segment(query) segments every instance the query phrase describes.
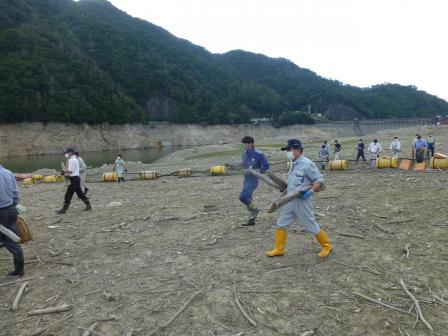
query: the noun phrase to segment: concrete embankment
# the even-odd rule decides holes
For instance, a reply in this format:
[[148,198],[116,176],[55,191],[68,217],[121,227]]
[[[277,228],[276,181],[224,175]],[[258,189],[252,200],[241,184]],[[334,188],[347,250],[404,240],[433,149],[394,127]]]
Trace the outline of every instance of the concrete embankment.
[[39,155],[60,153],[63,148],[73,146],[82,151],[96,151],[122,149],[129,149],[152,148],[165,145],[182,146],[192,146],[236,142],[245,135],[249,134],[253,135],[259,140],[282,136],[289,136],[306,137],[311,140],[332,139],[336,137],[342,137],[357,136],[381,130],[412,126],[420,124],[429,124],[428,120],[390,120],[328,123],[311,125],[298,125],[281,128],[275,128],[270,125],[239,125],[235,126],[221,125],[212,126],[190,125],[178,125],[163,123],[112,125],[105,124],[95,125],[75,125],[56,123],[38,123],[0,124],[0,157]]

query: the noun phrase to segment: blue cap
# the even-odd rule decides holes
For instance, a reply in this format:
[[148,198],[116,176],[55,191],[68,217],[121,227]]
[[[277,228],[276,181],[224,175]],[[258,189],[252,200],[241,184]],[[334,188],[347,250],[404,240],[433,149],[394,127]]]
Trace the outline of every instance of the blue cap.
[[293,148],[295,149],[302,148],[302,145],[300,140],[296,139],[291,139],[287,141],[287,145],[286,146],[281,148],[282,152],[283,151]]
[[70,147],[66,149],[64,153],[73,153],[76,151],[72,148]]

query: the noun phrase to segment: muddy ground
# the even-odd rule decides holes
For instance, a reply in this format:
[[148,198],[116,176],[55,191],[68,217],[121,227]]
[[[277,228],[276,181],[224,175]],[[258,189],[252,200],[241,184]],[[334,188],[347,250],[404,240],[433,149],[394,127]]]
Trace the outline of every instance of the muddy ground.
[[[289,232],[286,256],[268,259],[264,254],[273,247],[273,228],[278,214],[261,213],[254,227],[241,227],[247,219],[246,210],[238,201],[242,178],[239,174],[213,177],[203,172],[209,165],[237,160],[241,147],[229,144],[194,148],[172,154],[152,165],[130,164],[129,171],[152,170],[169,173],[188,166],[196,171],[192,178],[162,177],[155,181],[132,180],[133,174],[122,188],[117,183],[95,183],[110,166],[90,170],[92,212],[82,212],[83,204],[75,198],[67,215],[55,215],[62,202],[64,187],[60,184],[40,184],[22,188],[22,203],[27,209],[26,217],[33,230],[34,241],[24,247],[26,258],[26,277],[31,278],[17,311],[11,312],[11,305],[21,284],[4,285],[12,279],[0,275],[0,335],[30,335],[63,318],[68,319],[41,333],[49,335],[82,335],[83,331],[97,321],[94,335],[125,335],[130,329],[134,335],[309,335],[337,336],[354,335],[429,335],[428,328],[420,320],[417,324],[411,300],[399,283],[401,278],[419,301],[423,315],[434,330],[433,335],[448,335],[448,209],[447,204],[448,170],[423,172],[369,169],[366,164],[352,165],[349,171],[325,171],[326,189],[313,197],[318,221],[330,234],[335,250],[327,260],[318,260],[319,245],[296,222]],[[254,196],[258,206],[265,210],[279,193],[262,183]],[[274,164],[284,160],[277,146],[285,139],[273,139],[261,146]],[[32,316],[26,314],[32,310],[64,305],[71,305],[69,312]],[[11,268],[10,256],[5,249],[0,249],[0,274],[6,274]],[[436,130],[441,150],[447,152],[447,128]],[[353,156],[354,139],[343,139],[345,157]],[[397,131],[404,142],[411,142],[415,129]],[[359,293],[402,310],[398,311],[368,301],[354,293]],[[305,143],[309,156],[313,158],[319,143]],[[283,177],[287,173],[283,163],[271,167]],[[253,322],[249,323],[237,306],[235,295]],[[394,133],[389,131],[374,135],[389,139]]]

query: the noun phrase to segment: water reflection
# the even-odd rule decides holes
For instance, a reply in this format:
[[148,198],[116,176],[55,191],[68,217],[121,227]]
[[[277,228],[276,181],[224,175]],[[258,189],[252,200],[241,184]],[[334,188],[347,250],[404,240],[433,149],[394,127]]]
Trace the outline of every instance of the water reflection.
[[[106,163],[113,163],[115,160],[118,153],[122,154],[125,161],[139,161],[143,163],[150,163],[174,151],[179,150],[179,147],[164,147],[162,148],[134,150],[110,151],[91,152],[81,153],[81,154],[86,163],[90,167],[98,167]],[[46,168],[60,170],[60,164],[64,159],[63,154],[59,155],[46,155],[40,156],[20,157],[0,158],[0,164],[6,168],[16,173],[27,173],[35,171],[39,169]]]

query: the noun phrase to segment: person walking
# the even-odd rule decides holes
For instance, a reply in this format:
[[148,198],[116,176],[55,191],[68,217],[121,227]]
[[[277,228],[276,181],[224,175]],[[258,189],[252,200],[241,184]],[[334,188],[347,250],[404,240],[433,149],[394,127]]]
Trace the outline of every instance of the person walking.
[[420,135],[417,136],[417,140],[415,143],[415,155],[417,163],[422,163],[424,159],[425,155],[426,150],[427,152],[428,147],[427,142],[423,139],[422,139]]
[[401,151],[401,144],[398,138],[399,137],[394,137],[394,138],[390,145],[390,150],[392,151],[393,155],[393,156],[398,158]]
[[417,133],[411,144],[411,148],[412,160],[416,159],[416,143],[418,139],[419,135],[418,133]]
[[85,163],[82,157],[81,158],[79,152],[75,152],[75,155],[79,163],[80,171],[79,169],[80,177],[80,181],[81,189],[86,196],[87,194],[87,193],[89,190],[90,189],[86,187],[86,185],[87,165]]
[[[19,202],[19,192],[14,174],[0,165],[0,224],[14,233],[18,236],[17,223],[17,211],[16,207]],[[24,266],[25,262],[23,252],[20,243],[14,241],[0,232],[0,243],[11,253],[13,257],[14,271],[12,271],[7,275],[20,277],[24,276]]]
[[[269,162],[263,153],[254,147],[254,138],[250,136],[245,136],[242,140],[245,149],[242,155],[242,167],[245,169],[250,169],[259,170],[260,173],[265,173],[269,168]],[[242,226],[248,226],[255,225],[257,216],[259,212],[259,210],[253,202],[253,193],[258,186],[259,178],[249,173],[244,174],[243,188],[238,199],[244,204],[245,204],[249,213],[249,220]]]
[[290,139],[285,147],[281,148],[282,151],[286,151],[287,158],[291,161],[291,167],[288,174],[287,193],[289,195],[300,190],[300,196],[286,204],[284,206],[278,219],[274,233],[275,243],[275,248],[265,254],[269,257],[284,256],[287,237],[287,229],[292,223],[296,219],[303,225],[308,232],[312,234],[321,246],[321,250],[317,256],[324,258],[328,256],[333,248],[328,236],[326,232],[322,229],[316,221],[312,204],[310,199],[312,195],[320,190],[324,182],[323,177],[314,163],[303,155],[303,148],[300,140],[296,139]]
[[365,148],[365,144],[364,144],[362,139],[359,139],[357,146],[357,152],[356,163],[358,163],[359,159],[362,158],[365,163],[366,161],[366,160],[364,152]]
[[121,154],[118,154],[114,164],[113,170],[117,173],[118,179],[118,183],[122,186],[125,181],[124,177],[123,175],[128,172]]
[[335,140],[334,143],[334,160],[339,160],[341,155],[342,147],[340,143],[339,144],[338,140]]
[[321,170],[325,170],[326,163],[329,161],[329,151],[325,144],[321,146],[321,148],[318,153],[318,160],[322,161],[321,162]]
[[427,157],[428,159],[433,157],[435,152],[436,143],[436,139],[431,132],[430,134],[429,132],[428,136],[427,140],[426,140],[428,148],[427,153]]
[[69,148],[65,151],[65,155],[68,160],[67,169],[63,172],[69,178],[70,182],[66,191],[64,199],[64,203],[62,209],[56,212],[59,214],[65,214],[69,207],[74,193],[76,193],[79,199],[80,199],[84,202],[86,206],[84,211],[88,211],[92,209],[91,207],[90,200],[86,197],[81,188],[80,175],[80,169],[79,162],[75,155],[75,152],[73,148]]
[[371,167],[375,167],[376,165],[376,159],[379,158],[381,151],[382,153],[382,148],[380,144],[377,139],[373,139],[373,140],[372,144],[371,142],[368,148],[369,158],[371,165]]

